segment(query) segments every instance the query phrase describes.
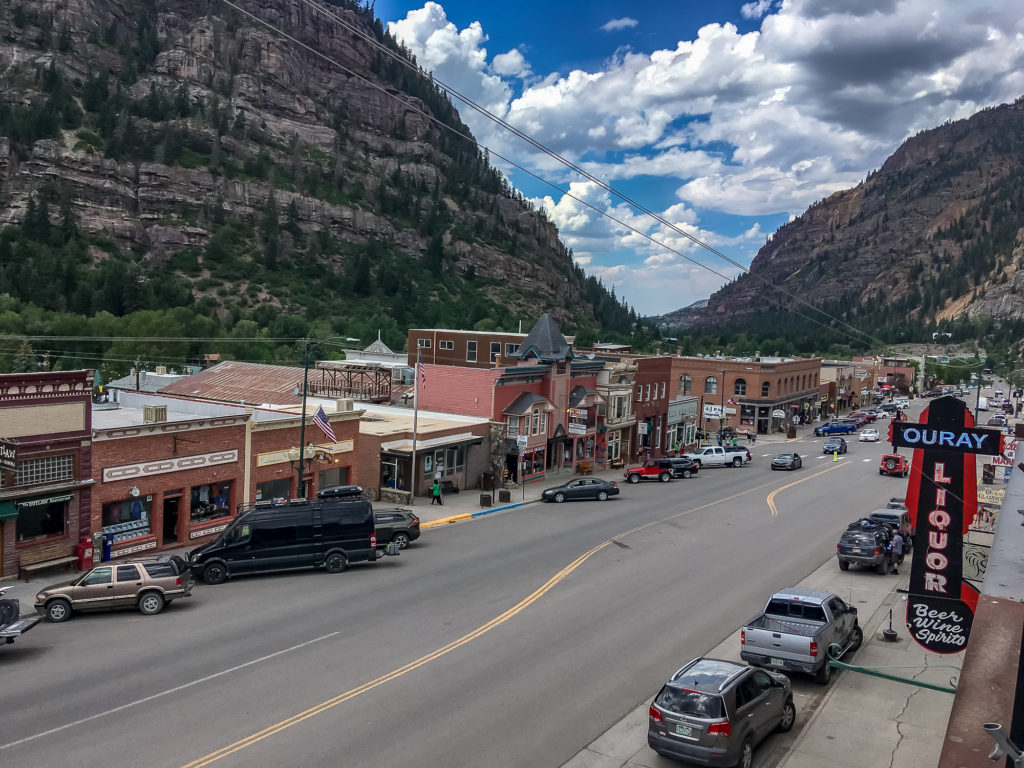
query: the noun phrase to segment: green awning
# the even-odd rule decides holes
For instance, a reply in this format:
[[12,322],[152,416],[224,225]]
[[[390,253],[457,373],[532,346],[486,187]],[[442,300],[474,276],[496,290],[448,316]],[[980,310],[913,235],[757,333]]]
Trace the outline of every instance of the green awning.
[[0,521],[15,518],[18,516],[18,511],[13,502],[8,501],[0,502]]

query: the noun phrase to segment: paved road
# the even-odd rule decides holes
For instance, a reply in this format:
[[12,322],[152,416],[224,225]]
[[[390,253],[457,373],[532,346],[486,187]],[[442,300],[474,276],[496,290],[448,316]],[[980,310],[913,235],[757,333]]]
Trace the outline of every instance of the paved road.
[[822,440],[793,443],[809,456],[802,471],[772,474],[760,445],[751,467],[706,470],[692,480],[627,487],[619,500],[528,506],[477,521],[431,530],[404,555],[334,576],[318,573],[251,578],[216,587],[197,586],[193,597],[152,618],[131,613],[77,617],[66,625],[42,625],[13,646],[0,650],[3,693],[0,764],[42,766],[64,764],[72,754],[76,766],[324,766],[380,764],[391,766],[559,766],[653,691],[676,666],[712,647],[761,607],[768,592],[797,582],[831,556],[842,525],[905,490],[906,481],[876,475],[882,444],[856,444],[839,462],[818,458]]

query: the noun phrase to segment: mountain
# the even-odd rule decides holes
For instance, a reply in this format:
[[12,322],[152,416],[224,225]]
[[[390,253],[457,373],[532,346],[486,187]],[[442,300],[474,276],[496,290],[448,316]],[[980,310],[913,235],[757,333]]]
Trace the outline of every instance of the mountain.
[[[703,328],[740,327],[780,327],[770,323],[782,306],[822,319],[817,314],[793,300],[793,295],[887,341],[922,340],[928,328],[959,326],[983,330],[995,323],[1019,329],[1024,315],[1024,99],[922,132],[905,141],[884,164],[853,189],[842,191],[810,206],[803,214],[780,228],[755,256],[748,273],[714,293],[697,325]],[[785,324],[820,333],[820,329],[791,314]]]
[[682,308],[666,314],[647,318],[659,328],[688,328],[704,315],[709,303],[709,299],[700,299]]
[[[63,3],[0,1],[0,234],[0,334],[47,335],[236,337],[251,340],[339,334],[371,339],[380,328],[388,345],[402,349],[409,325],[515,328],[549,310],[569,331],[601,329],[605,335],[631,335],[637,315],[575,264],[553,225],[498,173],[475,143],[449,97],[383,29],[370,6],[339,0],[317,5],[303,0],[240,0],[240,7],[277,29],[269,29],[217,0],[67,0]],[[131,346],[117,350],[98,342],[87,353],[115,368],[127,357],[196,359],[211,346]],[[245,347],[249,359],[274,358],[274,343]],[[214,345],[228,357],[243,353],[226,342]],[[10,347],[0,351],[0,367],[13,365]],[[85,355],[71,349],[65,364],[82,363]]]

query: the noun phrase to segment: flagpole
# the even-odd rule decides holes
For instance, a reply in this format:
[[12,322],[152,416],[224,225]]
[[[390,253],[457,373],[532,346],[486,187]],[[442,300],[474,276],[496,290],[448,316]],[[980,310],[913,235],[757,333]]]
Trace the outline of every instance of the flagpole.
[[417,451],[418,423],[418,405],[419,381],[422,350],[418,347],[416,366],[414,370],[414,411],[412,443],[411,464],[411,494],[410,505],[415,505],[417,471],[416,467]]

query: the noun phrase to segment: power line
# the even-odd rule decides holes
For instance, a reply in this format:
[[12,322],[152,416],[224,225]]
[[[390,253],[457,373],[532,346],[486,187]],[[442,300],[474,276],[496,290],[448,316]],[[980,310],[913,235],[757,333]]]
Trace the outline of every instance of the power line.
[[[401,98],[374,82],[229,0],[222,0],[225,4],[249,18],[385,95],[401,103],[404,107],[425,117],[428,121],[482,149],[537,181],[662,248],[727,281],[731,278],[646,233],[639,230],[533,172],[522,165],[478,142],[472,137],[446,124],[432,114]],[[756,275],[737,262],[731,262],[747,273],[799,303],[850,329],[863,339],[780,304],[788,311],[814,324],[831,331],[837,331],[852,340],[862,344],[866,339],[883,347],[888,346],[887,342],[872,336]],[[412,64],[367,36],[360,30],[319,7],[303,0],[307,5],[337,21],[375,47],[423,76]],[[732,260],[710,246],[652,213],[642,206],[635,204],[644,212],[700,246],[728,261]],[[445,90],[454,94],[470,106],[483,114],[490,115],[485,109],[440,81],[430,77],[433,81],[441,84]],[[630,199],[595,178],[595,183],[629,203],[634,204]],[[546,150],[553,158],[569,167],[573,166],[551,150]],[[497,121],[501,120],[491,115]]]

